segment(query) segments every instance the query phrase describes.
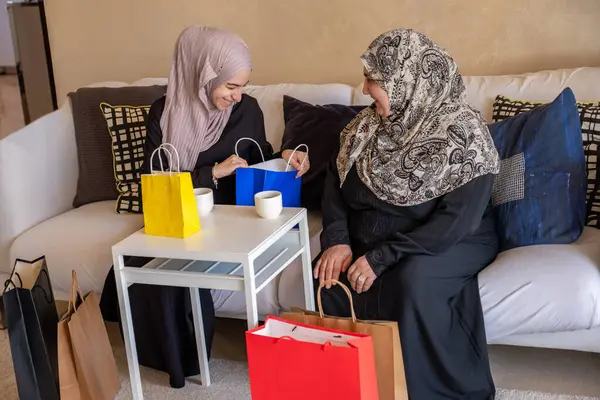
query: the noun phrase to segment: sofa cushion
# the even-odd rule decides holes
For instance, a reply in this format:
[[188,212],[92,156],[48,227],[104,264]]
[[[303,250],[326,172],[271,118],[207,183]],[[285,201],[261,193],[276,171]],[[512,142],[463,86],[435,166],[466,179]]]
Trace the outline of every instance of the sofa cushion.
[[578,240],[570,245],[538,245],[513,249],[499,254],[496,260],[479,274],[479,283],[488,341],[494,342],[508,335],[539,333],[548,333],[592,328],[600,325],[600,230],[594,228],[586,227]]
[[569,244],[579,237],[585,224],[585,192],[587,179],[579,116],[573,93],[568,87],[551,103],[493,124],[489,128],[501,160],[500,172],[495,181],[492,193],[492,201],[497,218],[501,250],[507,250],[514,247],[541,244]]
[[[587,225],[600,228],[600,179],[596,180],[597,174],[597,155],[600,144],[600,102],[577,102],[580,123],[586,164],[587,182],[586,209]],[[543,102],[533,102],[525,100],[514,100],[501,95],[495,98],[493,109],[493,121],[496,122],[530,111],[544,104]]]
[[19,258],[30,259],[44,255],[47,257],[48,266],[53,288],[57,293],[57,297],[61,298],[68,294],[73,268],[77,271],[79,281],[84,291],[93,291],[101,293],[106,275],[112,264],[111,246],[139,229],[143,226],[143,216],[138,214],[118,214],[114,212],[114,201],[103,201],[85,205],[79,208],[73,209],[39,224],[20,235],[13,243],[10,250],[11,259]]
[[107,130],[107,125],[100,107],[101,102],[113,104],[124,104],[132,106],[149,106],[157,99],[163,95],[166,89],[164,86],[152,86],[140,87],[127,86],[123,87],[86,87],[69,94],[72,109],[79,170],[76,194],[73,201],[73,206],[76,207],[93,202],[107,200],[116,200],[118,196],[115,179],[113,172],[113,161],[111,149],[111,138]]
[[278,84],[280,85],[257,86],[251,86],[246,89],[246,94],[256,98],[264,115],[265,127],[267,140],[271,143],[275,151],[279,151],[281,144],[285,126],[283,114],[283,96],[287,95],[308,103],[319,105],[324,104],[335,104],[350,105],[352,97],[352,88],[346,85],[338,84]]
[[103,102],[100,106],[104,116],[112,142],[113,172],[116,183],[117,190],[119,194],[116,204],[116,213],[141,213],[140,175],[144,159],[144,147],[146,135],[146,127],[150,106],[114,106]]
[[285,126],[281,149],[293,149],[302,144],[307,145],[309,149],[310,163],[310,170],[302,177],[302,206],[310,210],[321,210],[321,200],[326,171],[331,159],[332,155],[336,153],[339,146],[340,134],[347,124],[362,110],[365,106],[350,106],[337,104],[315,105],[296,99],[290,96],[283,96],[283,111]]
[[[533,101],[550,102],[566,87],[570,87],[579,101],[591,102],[600,100],[600,67],[583,67],[574,69],[560,69],[512,75],[482,76],[463,76],[469,103],[482,112],[488,122],[492,122],[492,105],[498,93],[511,98],[525,98]],[[352,104],[371,104],[373,100],[362,93],[362,82],[354,90]]]

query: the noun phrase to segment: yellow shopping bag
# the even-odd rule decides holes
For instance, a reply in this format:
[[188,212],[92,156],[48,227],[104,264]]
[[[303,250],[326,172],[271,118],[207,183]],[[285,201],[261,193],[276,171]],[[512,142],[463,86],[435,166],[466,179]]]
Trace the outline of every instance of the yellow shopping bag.
[[158,147],[152,154],[150,159],[151,173],[141,175],[143,213],[145,226],[145,233],[151,235],[184,238],[201,230],[200,222],[194,195],[191,174],[187,172],[180,172],[178,165],[176,171],[165,171],[162,165],[162,160],[159,155],[161,162],[161,171],[153,171],[152,166],[152,160],[155,154],[161,150],[168,153],[170,160],[169,164],[172,170],[172,153],[165,147],[172,146],[178,162],[179,155],[172,145],[165,143]]

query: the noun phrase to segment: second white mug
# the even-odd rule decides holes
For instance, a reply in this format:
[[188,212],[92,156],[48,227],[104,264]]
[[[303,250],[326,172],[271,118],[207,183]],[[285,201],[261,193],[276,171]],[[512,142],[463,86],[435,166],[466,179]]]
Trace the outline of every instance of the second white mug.
[[199,216],[204,216],[210,213],[214,206],[214,202],[213,193],[210,188],[198,188],[194,190],[194,194],[198,211]]
[[281,192],[275,191],[263,191],[255,194],[254,198],[255,202],[255,206],[257,214],[263,218],[270,219],[278,217],[281,213],[283,208],[282,203],[282,196]]

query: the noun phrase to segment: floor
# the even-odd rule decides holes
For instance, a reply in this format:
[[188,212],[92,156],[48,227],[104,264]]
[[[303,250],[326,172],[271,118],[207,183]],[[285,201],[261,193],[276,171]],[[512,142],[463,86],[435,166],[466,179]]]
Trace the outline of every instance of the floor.
[[[494,381],[497,388],[527,390],[594,397],[600,397],[600,354],[570,351],[552,350],[506,346],[490,346],[490,359]],[[215,338],[215,353],[216,357],[240,361],[245,361],[244,333],[245,327],[245,321],[220,319],[217,325],[217,332]]]
[[[592,397],[600,397],[600,354],[594,354],[578,352],[527,348],[507,346],[490,346],[490,356],[493,376],[497,388],[525,390]],[[218,319],[214,343],[214,358],[238,361],[244,365],[246,360],[245,341],[244,333],[246,329],[245,321],[226,319]],[[111,340],[115,343],[116,336],[117,346],[122,346],[116,326],[111,326]]]
[[0,139],[5,137],[24,126],[19,89],[16,75],[0,75]]
[[[590,354],[577,352],[523,348],[503,346],[491,346],[490,353],[493,376],[497,387],[499,400],[580,400],[600,400],[600,354]],[[190,377],[183,389],[174,390],[169,387],[168,376],[164,373],[144,367],[141,368],[145,397],[152,400],[173,399],[190,399],[201,398],[209,400],[240,399],[248,399],[249,394],[244,333],[246,329],[245,321],[224,319],[218,319],[213,348],[213,357],[210,364],[212,384],[210,388],[202,387],[197,377]],[[9,400],[18,398],[8,340],[7,331],[0,331],[0,391],[3,399]],[[121,378],[122,386],[116,400],[129,400],[131,396],[125,352],[117,324],[109,323],[107,327]]]

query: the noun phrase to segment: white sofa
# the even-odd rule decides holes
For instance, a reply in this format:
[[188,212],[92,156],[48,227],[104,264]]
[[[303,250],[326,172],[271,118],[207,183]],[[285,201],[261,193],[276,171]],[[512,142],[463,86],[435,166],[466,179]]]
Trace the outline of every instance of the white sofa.
[[[43,255],[47,256],[53,285],[59,298],[64,298],[70,282],[70,270],[76,269],[84,290],[101,291],[107,271],[111,264],[111,245],[142,227],[142,215],[116,215],[112,201],[99,202],[73,209],[71,204],[75,193],[78,172],[74,130],[69,101],[59,109],[0,141],[0,272],[9,272],[16,257],[30,259]],[[495,262],[480,274],[480,286],[489,343],[568,349],[600,353],[600,229],[586,228],[581,238],[575,244],[556,246],[535,246],[516,249],[500,254]],[[547,71],[517,76],[464,77],[469,99],[490,121],[494,96],[501,94],[514,98],[550,102],[566,85],[572,88],[578,100],[589,101],[600,100],[600,68],[580,68],[572,70]],[[316,85],[282,84],[248,88],[248,94],[257,98],[264,113],[268,139],[277,149],[283,132],[282,95],[287,94],[314,104],[367,104],[371,101],[361,94],[361,84],[355,88],[339,84]],[[300,271],[297,264],[287,269],[260,294],[259,307],[261,315],[277,314],[280,309],[303,304]],[[245,318],[243,293],[213,292],[217,315]],[[320,218],[316,214],[310,222],[313,257],[319,253]],[[144,79],[132,85],[166,84],[166,79]],[[104,82],[93,86],[125,86],[124,82]]]

